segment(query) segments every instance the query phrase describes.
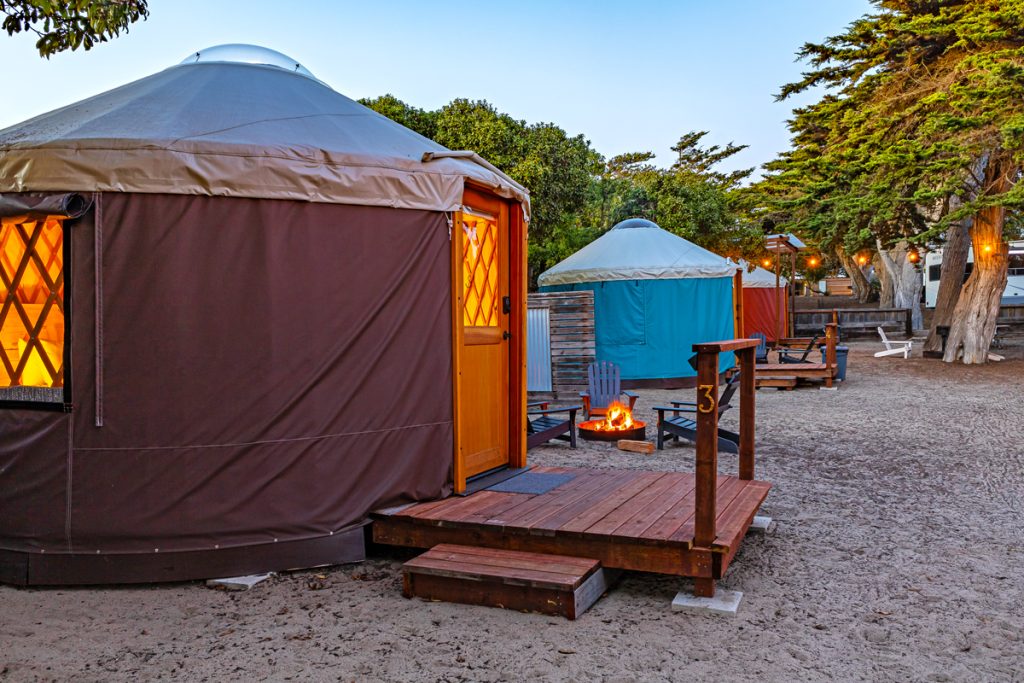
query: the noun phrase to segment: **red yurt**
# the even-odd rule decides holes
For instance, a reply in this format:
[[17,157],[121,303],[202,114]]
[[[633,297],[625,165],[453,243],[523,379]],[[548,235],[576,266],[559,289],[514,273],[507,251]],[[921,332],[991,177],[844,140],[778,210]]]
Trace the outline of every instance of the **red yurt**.
[[761,267],[756,267],[751,272],[748,265],[741,262],[743,287],[743,303],[744,335],[749,336],[756,332],[763,334],[770,341],[777,341],[779,329],[785,337],[787,328],[787,308],[786,294],[788,281],[780,275],[777,283],[775,274]]

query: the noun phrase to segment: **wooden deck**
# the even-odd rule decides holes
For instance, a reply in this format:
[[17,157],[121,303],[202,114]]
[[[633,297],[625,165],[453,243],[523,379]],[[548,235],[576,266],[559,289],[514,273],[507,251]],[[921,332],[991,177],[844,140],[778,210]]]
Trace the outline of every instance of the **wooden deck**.
[[575,474],[574,478],[546,493],[535,495],[484,490],[466,497],[455,497],[372,513],[374,542],[427,549],[443,543],[554,554],[597,559],[605,568],[632,570],[715,579],[721,578],[736,553],[751,522],[771,487],[767,482],[718,475],[714,541],[706,548],[695,544],[695,477],[694,473],[600,470],[537,467],[532,471]]

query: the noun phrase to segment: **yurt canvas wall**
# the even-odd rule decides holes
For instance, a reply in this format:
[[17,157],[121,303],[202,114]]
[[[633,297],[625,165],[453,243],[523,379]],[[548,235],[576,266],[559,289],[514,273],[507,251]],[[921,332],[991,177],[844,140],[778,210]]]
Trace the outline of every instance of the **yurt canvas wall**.
[[780,277],[777,288],[775,274],[757,266],[753,271],[747,271],[748,265],[741,262],[743,286],[743,305],[744,335],[749,336],[755,332],[760,332],[770,341],[777,341],[778,331],[780,328],[784,337],[788,328],[787,321],[786,278]]
[[[648,383],[670,386],[679,380],[695,377],[697,373],[689,363],[693,344],[730,338],[733,334],[732,279],[736,267],[726,260],[662,229],[652,222],[640,219],[630,219],[619,224],[601,237],[541,275],[538,280],[541,291],[574,291],[589,290],[594,292],[597,359],[618,363],[624,380],[637,385]],[[720,365],[723,371],[735,363],[731,354],[723,354]]]

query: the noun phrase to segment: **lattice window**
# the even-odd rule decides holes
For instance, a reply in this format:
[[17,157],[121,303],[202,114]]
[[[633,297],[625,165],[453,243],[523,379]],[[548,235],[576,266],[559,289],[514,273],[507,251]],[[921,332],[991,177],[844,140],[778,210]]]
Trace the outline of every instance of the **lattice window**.
[[16,392],[13,387],[59,388],[64,386],[64,276],[62,223],[60,219],[49,218],[44,220],[4,219],[0,223],[0,292],[3,296],[0,308],[0,397],[34,400],[52,400],[60,398],[48,392]]
[[498,240],[498,227],[495,218],[465,213],[463,217],[463,248],[464,326],[495,327],[499,326],[499,311],[498,279],[499,265]]

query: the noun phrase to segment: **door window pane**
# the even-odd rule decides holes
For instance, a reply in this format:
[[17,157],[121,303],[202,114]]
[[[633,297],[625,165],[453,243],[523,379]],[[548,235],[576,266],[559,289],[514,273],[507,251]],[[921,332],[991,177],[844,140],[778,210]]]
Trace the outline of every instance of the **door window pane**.
[[498,273],[499,265],[498,242],[498,229],[496,219],[476,214],[464,213],[462,217],[463,243],[464,326],[497,327],[499,323],[498,310]]

